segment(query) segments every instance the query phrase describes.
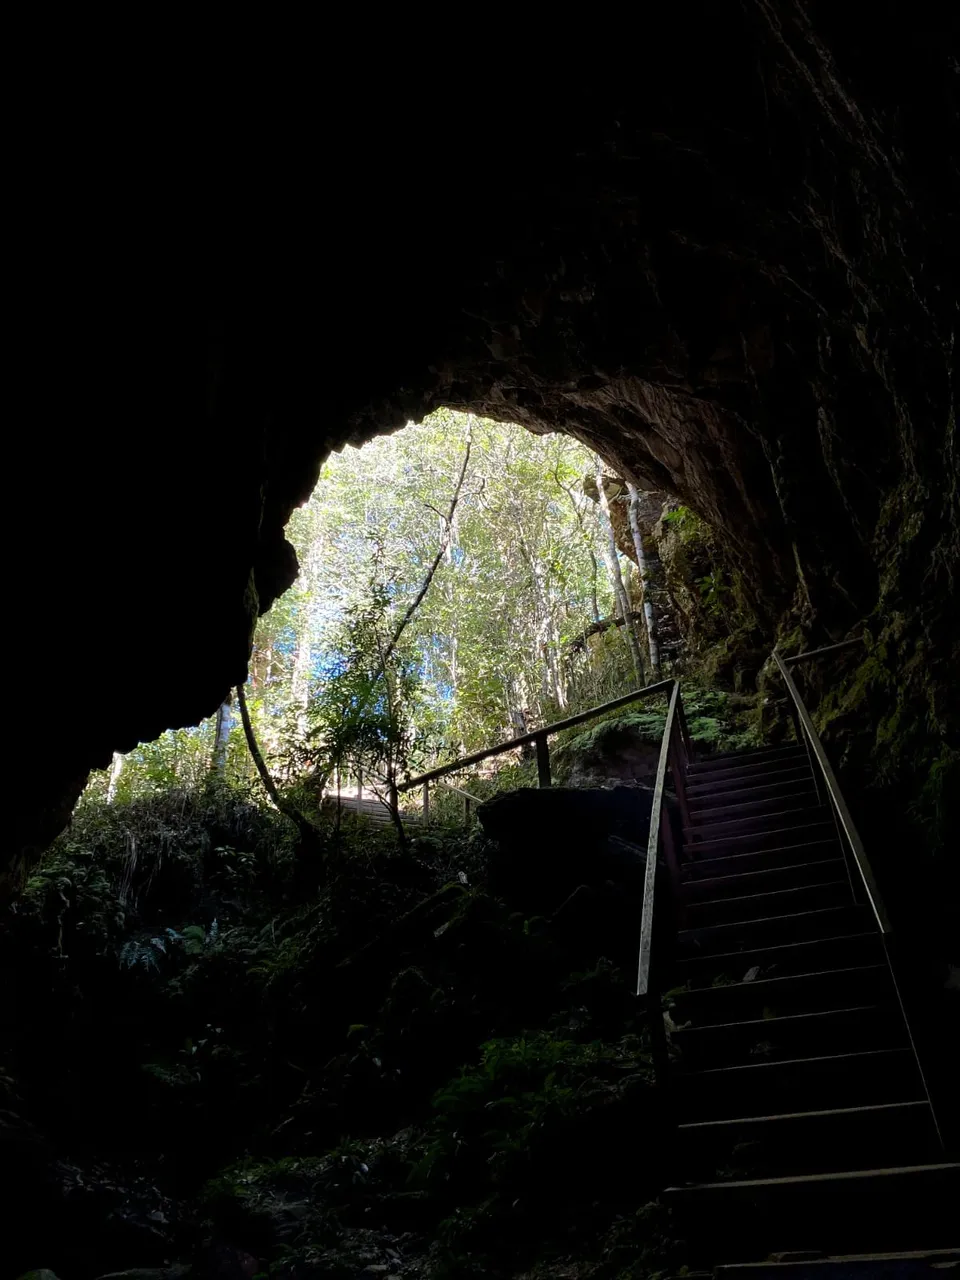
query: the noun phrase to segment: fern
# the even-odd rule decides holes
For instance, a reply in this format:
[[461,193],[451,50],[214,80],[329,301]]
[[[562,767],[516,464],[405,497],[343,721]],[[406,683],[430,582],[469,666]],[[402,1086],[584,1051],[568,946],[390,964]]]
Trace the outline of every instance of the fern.
[[148,940],[138,939],[130,939],[121,948],[119,954],[119,961],[121,966],[130,969],[141,967],[147,970],[158,970],[157,956],[155,946],[159,943],[159,950],[165,953],[165,947],[161,939],[152,938]]

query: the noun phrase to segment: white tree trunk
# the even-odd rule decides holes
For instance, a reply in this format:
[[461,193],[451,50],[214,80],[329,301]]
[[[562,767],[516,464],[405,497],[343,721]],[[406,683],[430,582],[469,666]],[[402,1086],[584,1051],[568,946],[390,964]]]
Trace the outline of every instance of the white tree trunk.
[[628,481],[629,506],[628,506],[631,531],[637,558],[638,569],[641,585],[644,618],[647,632],[649,654],[652,673],[655,680],[660,676],[660,660],[657,630],[651,598],[651,585],[649,565],[644,550],[639,522],[639,492],[633,484]]
[[124,764],[124,755],[115,752],[113,754],[106,798],[108,804],[114,803],[119,782],[122,772]]
[[600,509],[602,513],[602,523],[606,536],[607,548],[605,557],[619,613],[623,620],[623,629],[629,646],[638,684],[643,685],[643,668],[639,644],[630,614],[629,601],[623,579],[609,505],[604,484],[605,478],[602,471],[598,466],[596,477]]
[[215,736],[211,770],[222,778],[225,772],[227,748],[230,734],[234,721],[234,716],[231,697],[230,693],[218,709],[216,717]]

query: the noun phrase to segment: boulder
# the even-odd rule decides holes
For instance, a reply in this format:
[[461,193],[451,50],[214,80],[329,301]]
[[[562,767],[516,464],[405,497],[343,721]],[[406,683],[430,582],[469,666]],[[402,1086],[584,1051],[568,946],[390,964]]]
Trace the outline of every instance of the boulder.
[[562,903],[579,884],[599,886],[608,882],[638,893],[642,883],[653,791],[644,787],[632,786],[606,789],[524,788],[495,797],[478,808],[478,818],[487,836],[497,843],[489,864],[493,890],[522,906],[534,906],[542,912]]

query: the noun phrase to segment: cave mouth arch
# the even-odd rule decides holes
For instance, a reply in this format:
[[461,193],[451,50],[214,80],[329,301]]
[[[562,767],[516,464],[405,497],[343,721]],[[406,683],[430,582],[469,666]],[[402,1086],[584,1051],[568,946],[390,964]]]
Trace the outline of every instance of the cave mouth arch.
[[[40,220],[45,270],[32,282],[23,370],[31,414],[17,434],[24,500],[11,506],[9,590],[23,634],[10,708],[27,759],[45,761],[21,787],[12,838],[16,859],[33,855],[65,821],[87,771],[128,744],[208,714],[225,687],[244,675],[254,619],[296,571],[282,531],[329,449],[416,421],[439,404],[579,436],[622,474],[675,493],[715,529],[768,645],[781,630],[832,638],[867,617],[884,650],[878,661],[908,718],[956,729],[949,698],[957,656],[950,620],[960,565],[954,370],[957,116],[947,29],[903,44],[903,26],[865,14],[846,24],[794,2],[690,12],[681,6],[648,35],[658,56],[612,100],[536,92],[441,113],[428,95],[339,121],[304,150],[290,131],[277,143],[274,163],[261,168],[246,135],[206,149],[211,181],[177,169],[163,194],[154,172],[117,221],[109,182],[96,188],[88,216],[50,236],[49,217]],[[474,198],[451,205],[423,197],[428,190],[463,191],[468,177]]]
[[[441,408],[418,423],[330,453],[308,502],[294,511],[284,531],[300,565],[297,578],[257,620],[244,699],[258,753],[281,788],[324,775],[326,755],[308,749],[317,731],[341,751],[340,732],[368,662],[403,639],[392,685],[404,684],[402,719],[410,741],[403,770],[416,772],[618,697],[628,690],[660,679],[662,661],[674,666],[680,641],[678,608],[660,570],[657,522],[672,503],[668,494],[645,491],[630,502],[627,487],[606,472],[603,503],[596,483],[603,461],[568,434],[539,432]],[[190,791],[214,776],[256,785],[253,759],[244,741],[236,696],[231,688],[215,715],[114,756],[109,768],[92,773],[83,802],[123,803],[163,785]],[[701,564],[706,547],[689,536],[700,525],[686,512],[685,562]],[[688,572],[683,578],[684,596],[698,593]],[[647,571],[651,598],[639,586]]]

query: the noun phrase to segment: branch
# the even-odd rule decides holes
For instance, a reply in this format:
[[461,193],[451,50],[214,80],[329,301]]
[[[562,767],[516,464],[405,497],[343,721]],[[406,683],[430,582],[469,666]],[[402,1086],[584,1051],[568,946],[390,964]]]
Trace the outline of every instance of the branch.
[[[389,661],[403,634],[426,595],[431,583],[447,549],[452,531],[452,523],[466,475],[472,448],[472,429],[470,429],[463,461],[447,513],[441,516],[445,523],[445,529],[438,549],[415,598],[408,607],[386,646],[381,649],[378,666],[371,682],[371,688],[385,674]],[[307,738],[315,737],[321,730],[319,726],[308,733]],[[361,714],[365,709],[366,703],[358,709]]]
[[314,826],[291,805],[282,798],[263,758],[255,737],[243,687],[239,684],[236,689],[243,727],[247,745],[261,780],[270,798],[278,810],[287,818],[294,823],[302,836],[316,833]]
[[[589,626],[578,636],[567,642],[567,646],[570,652],[576,652],[584,648],[588,639],[593,635],[602,633],[612,628],[624,625],[624,618],[617,616],[596,621]],[[640,621],[643,615],[636,611],[630,611],[629,618],[634,621]]]
[[277,808],[282,810],[283,806],[277,787],[264,761],[255,737],[243,687],[239,684],[236,689],[244,732],[248,748],[262,782],[270,797]]
[[442,517],[445,523],[445,530],[435,557],[415,598],[408,607],[383,653],[378,676],[383,673],[406,628],[425,597],[449,543],[452,529],[452,523],[468,467],[472,446],[472,430],[468,435],[467,445],[456,486],[446,515]]

